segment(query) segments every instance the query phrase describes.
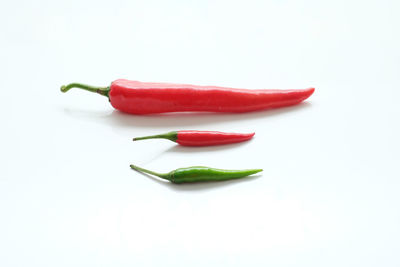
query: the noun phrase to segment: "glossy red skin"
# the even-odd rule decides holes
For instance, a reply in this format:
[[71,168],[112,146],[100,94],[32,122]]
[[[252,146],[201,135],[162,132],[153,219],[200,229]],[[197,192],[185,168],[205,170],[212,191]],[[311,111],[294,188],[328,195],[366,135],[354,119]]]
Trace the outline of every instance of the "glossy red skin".
[[125,80],[121,79],[113,82],[110,87],[109,99],[113,107],[118,110],[128,113],[135,114],[147,114],[173,112],[247,112],[289,106],[297,104],[305,100],[314,92],[314,88],[286,90],[262,90],[240,89],[212,86],[201,86],[185,84],[159,83],[151,83]]
[[221,145],[241,142],[246,141],[252,138],[255,133],[229,133],[213,131],[178,131],[177,138],[176,142],[181,145],[186,146],[204,146]]

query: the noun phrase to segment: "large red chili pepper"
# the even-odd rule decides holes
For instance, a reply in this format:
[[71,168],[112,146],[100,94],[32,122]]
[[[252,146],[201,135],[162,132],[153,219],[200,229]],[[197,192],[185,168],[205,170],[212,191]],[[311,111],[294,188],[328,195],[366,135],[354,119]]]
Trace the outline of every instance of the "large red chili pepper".
[[185,84],[157,83],[151,83],[119,79],[115,81],[108,87],[95,87],[77,83],[72,83],[66,86],[61,87],[61,92],[66,92],[70,89],[75,87],[98,93],[108,97],[111,104],[114,108],[127,113],[138,114],[146,114],[172,112],[245,112],[288,106],[297,104],[308,98],[314,92],[314,88],[286,90],[268,90],[262,89],[258,90],[240,89],[212,86],[201,86]]
[[133,138],[133,141],[151,139],[161,138],[170,140],[184,146],[207,146],[228,144],[241,142],[246,141],[252,138],[255,133],[229,133],[213,131],[174,131],[163,134]]

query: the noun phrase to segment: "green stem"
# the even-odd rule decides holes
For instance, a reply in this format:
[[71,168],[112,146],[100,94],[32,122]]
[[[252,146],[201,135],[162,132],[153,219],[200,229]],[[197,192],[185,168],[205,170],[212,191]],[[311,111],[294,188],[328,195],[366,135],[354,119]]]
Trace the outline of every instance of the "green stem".
[[79,83],[69,83],[71,84],[61,86],[61,92],[65,92],[64,93],[68,91],[72,88],[78,88],[86,90],[92,92],[97,93],[104,96],[108,97],[109,95],[110,87],[96,87],[83,84]]
[[158,139],[156,138],[163,139],[167,139],[175,142],[177,139],[177,135],[179,134],[175,131],[170,131],[172,132],[167,132],[169,133],[155,135],[147,136],[133,138],[133,141],[149,139]]
[[168,178],[168,174],[159,173],[155,172],[139,167],[132,164],[131,163],[130,167],[135,170],[141,172],[153,175],[159,177],[163,179],[169,180]]

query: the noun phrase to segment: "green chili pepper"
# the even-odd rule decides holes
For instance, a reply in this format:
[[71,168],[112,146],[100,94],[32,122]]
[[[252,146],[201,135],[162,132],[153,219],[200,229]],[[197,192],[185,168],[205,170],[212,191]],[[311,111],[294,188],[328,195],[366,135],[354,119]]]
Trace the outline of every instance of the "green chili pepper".
[[233,170],[229,170],[217,169],[208,167],[200,166],[195,166],[183,168],[179,168],[170,172],[166,173],[159,173],[148,170],[134,165],[130,165],[131,168],[137,171],[149,174],[168,180],[173,183],[188,183],[192,182],[213,181],[221,181],[242,178],[262,171],[262,169]]

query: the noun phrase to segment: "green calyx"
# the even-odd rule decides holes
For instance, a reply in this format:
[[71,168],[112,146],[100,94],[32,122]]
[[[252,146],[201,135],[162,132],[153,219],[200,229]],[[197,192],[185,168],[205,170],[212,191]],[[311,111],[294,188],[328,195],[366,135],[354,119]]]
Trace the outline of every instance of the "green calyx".
[[104,96],[109,97],[109,95],[110,87],[96,87],[83,84],[79,83],[69,83],[71,84],[61,86],[60,90],[64,93],[68,91],[72,88],[78,88],[82,89],[95,93],[97,93]]
[[166,139],[170,140],[174,142],[176,142],[178,134],[178,132],[176,131],[172,131],[167,133],[156,135],[146,136],[133,138],[133,142],[134,141],[149,139]]
[[170,173],[159,173],[145,169],[135,165],[131,164],[130,167],[135,170],[141,172],[153,175],[163,179],[170,180]]
[[208,167],[200,166],[195,166],[177,169],[172,171],[168,173],[159,173],[148,170],[134,165],[129,165],[132,169],[159,177],[170,181],[177,184],[182,183],[202,182],[209,181],[222,181],[242,178],[262,171],[262,169],[231,170],[216,169]]

